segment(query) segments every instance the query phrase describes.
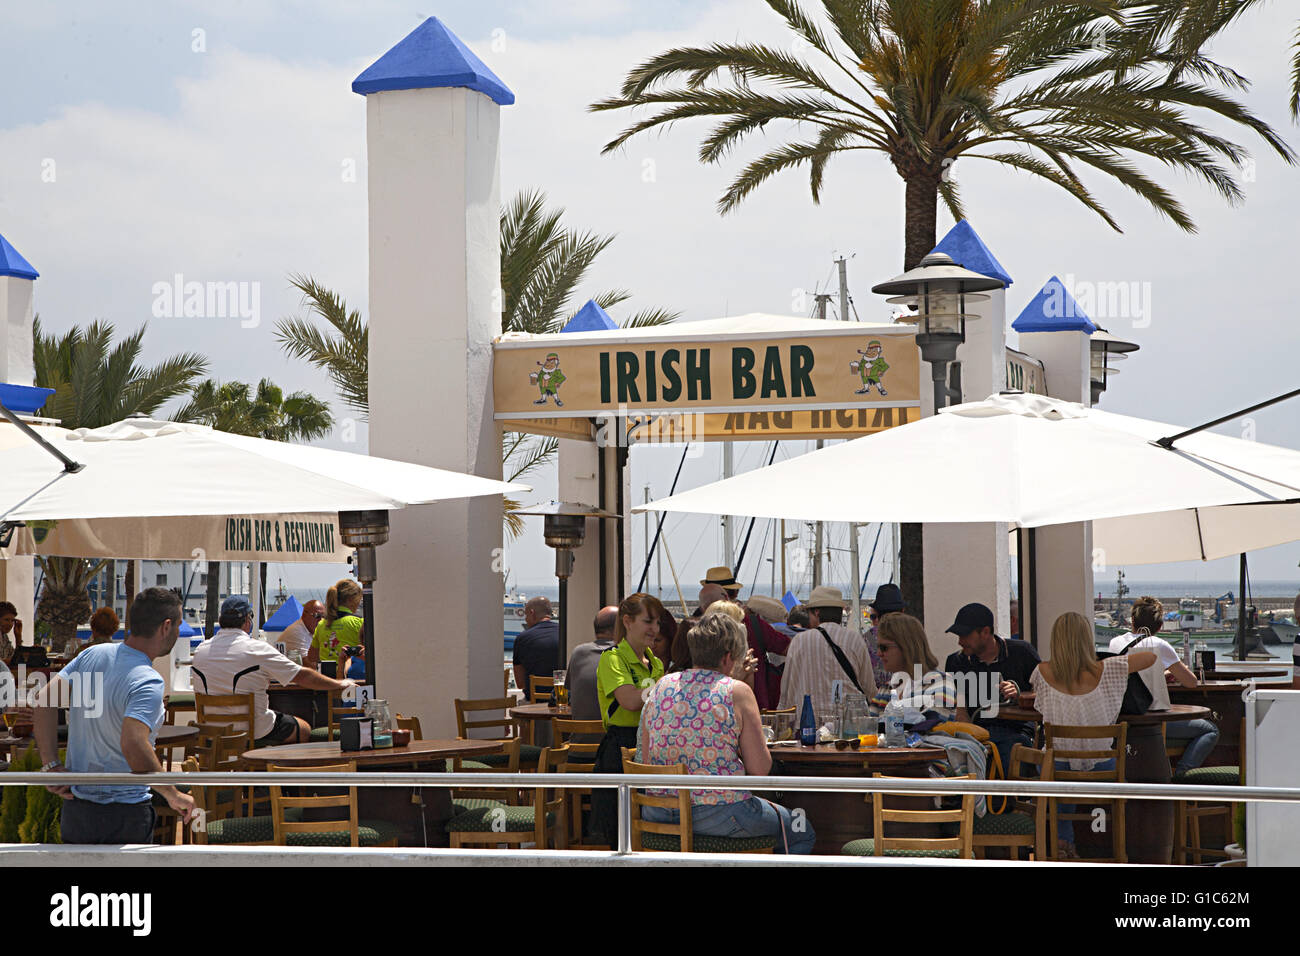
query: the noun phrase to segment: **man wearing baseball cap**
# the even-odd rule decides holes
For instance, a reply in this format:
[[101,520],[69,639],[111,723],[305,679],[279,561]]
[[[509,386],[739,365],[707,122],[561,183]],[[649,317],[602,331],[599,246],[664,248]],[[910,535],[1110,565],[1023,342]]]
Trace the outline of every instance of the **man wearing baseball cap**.
[[997,748],[1004,768],[1009,767],[1011,749],[1017,743],[1033,746],[1033,724],[987,716],[996,713],[998,705],[1013,702],[1021,692],[1031,689],[1030,676],[1041,660],[1037,652],[1027,641],[1003,639],[994,633],[994,616],[990,609],[978,602],[962,606],[947,632],[957,635],[960,651],[947,657],[945,669],[949,673],[966,676],[958,678],[958,720],[971,721],[989,731],[990,739]]
[[193,656],[192,670],[196,692],[210,695],[253,694],[254,727],[249,735],[260,745],[306,742],[310,739],[310,727],[302,718],[274,711],[269,708],[267,688],[273,679],[281,684],[338,692],[356,686],[354,681],[332,679],[312,669],[295,664],[265,641],[252,637],[253,613],[251,605],[245,597],[233,594],[222,602],[219,614],[220,629],[196,649]]

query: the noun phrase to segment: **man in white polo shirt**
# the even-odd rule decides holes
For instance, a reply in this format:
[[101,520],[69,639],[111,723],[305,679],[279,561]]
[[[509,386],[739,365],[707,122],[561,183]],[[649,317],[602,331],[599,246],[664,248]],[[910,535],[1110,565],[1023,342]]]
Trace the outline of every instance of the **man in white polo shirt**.
[[252,737],[258,744],[269,745],[305,742],[310,739],[310,728],[304,719],[270,710],[266,689],[272,680],[282,684],[336,692],[355,686],[355,682],[330,678],[312,669],[295,664],[268,643],[250,636],[253,624],[252,609],[247,599],[241,596],[230,596],[221,604],[219,620],[220,629],[194,652],[192,668],[196,692],[214,695],[253,693],[254,726]]

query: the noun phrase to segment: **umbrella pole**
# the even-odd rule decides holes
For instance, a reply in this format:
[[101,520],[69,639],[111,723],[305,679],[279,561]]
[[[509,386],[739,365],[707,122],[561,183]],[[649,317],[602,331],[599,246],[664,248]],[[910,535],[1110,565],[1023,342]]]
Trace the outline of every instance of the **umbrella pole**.
[[1246,596],[1247,554],[1242,552],[1239,559],[1239,584],[1238,615],[1236,639],[1236,660],[1241,661],[1246,661]]
[[1028,528],[1028,551],[1030,602],[1029,612],[1031,645],[1037,650],[1039,646],[1038,635],[1038,607],[1036,581],[1037,564],[1036,559],[1036,528]]

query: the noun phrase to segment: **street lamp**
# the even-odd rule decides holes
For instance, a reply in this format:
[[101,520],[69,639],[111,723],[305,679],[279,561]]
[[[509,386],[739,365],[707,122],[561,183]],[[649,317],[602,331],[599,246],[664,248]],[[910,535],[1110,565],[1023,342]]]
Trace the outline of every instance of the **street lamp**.
[[[366,680],[378,690],[376,680],[376,657],[374,643],[375,627],[373,593],[373,584],[377,577],[376,547],[386,542],[389,537],[389,519],[387,510],[339,511],[340,538],[345,545],[355,548],[357,553],[356,572],[363,589],[363,640],[366,658]],[[338,675],[340,679],[347,675]]]
[[981,293],[1004,288],[1003,281],[965,269],[944,253],[932,252],[923,258],[919,266],[873,288],[873,293],[894,296],[886,301],[907,305],[916,310],[916,314],[903,316],[902,321],[918,324],[918,330],[915,339],[924,360],[932,365],[935,412],[947,405],[949,398],[961,399],[959,364],[954,370],[957,376],[953,385],[949,385],[948,365],[955,362],[958,348],[965,340],[966,320],[979,318],[978,314],[966,312],[968,303],[989,299]]
[[1091,404],[1096,405],[1101,395],[1107,388],[1109,377],[1119,374],[1119,370],[1112,367],[1109,362],[1127,359],[1127,354],[1138,350],[1140,346],[1135,343],[1122,340],[1099,327],[1089,338]]
[[621,516],[593,506],[577,503],[551,501],[525,510],[515,511],[517,515],[540,515],[544,517],[544,539],[546,544],[556,550],[556,575],[559,580],[559,601],[561,610],[559,622],[558,661],[556,669],[565,669],[567,665],[567,624],[571,610],[567,603],[567,582],[573,571],[574,563],[573,550],[581,546],[585,538],[585,524],[588,517],[617,519]]

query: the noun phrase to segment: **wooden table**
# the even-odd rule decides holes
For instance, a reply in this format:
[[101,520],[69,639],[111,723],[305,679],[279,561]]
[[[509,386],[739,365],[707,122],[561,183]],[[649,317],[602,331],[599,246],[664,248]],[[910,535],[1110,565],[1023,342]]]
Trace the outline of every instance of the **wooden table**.
[[170,772],[173,768],[172,752],[174,748],[198,740],[198,726],[164,724],[157,731],[155,742],[155,752],[166,770]]
[[[272,764],[305,770],[355,760],[358,771],[405,770],[413,771],[417,769],[442,771],[448,758],[477,756],[501,751],[500,742],[490,740],[438,740],[413,740],[409,746],[343,753],[339,742],[317,742],[276,746],[247,751],[241,758],[248,769],[259,770]],[[399,787],[363,787],[358,791],[358,811],[361,816],[391,821],[402,828],[399,844],[447,846],[448,841],[443,827],[452,814],[450,789],[420,789],[423,805],[413,803],[411,789]]]
[[[521,728],[524,732],[524,742],[540,746],[550,746],[550,721],[554,718],[571,718],[571,709],[568,705],[556,707],[546,703],[531,703],[509,708],[508,715],[521,721]],[[539,729],[538,722],[543,722]]]
[[[865,747],[858,750],[836,750],[833,744],[819,744],[815,747],[782,745],[768,747],[774,761],[773,775],[868,778],[877,772],[893,776],[924,776],[929,762],[946,758],[945,750],[932,747],[898,748]],[[816,833],[815,853],[838,855],[846,842],[873,835],[871,815],[862,792],[802,791],[786,791],[779,795],[763,794],[792,809],[798,808],[804,810]],[[933,808],[932,798],[921,797],[924,807]]]

